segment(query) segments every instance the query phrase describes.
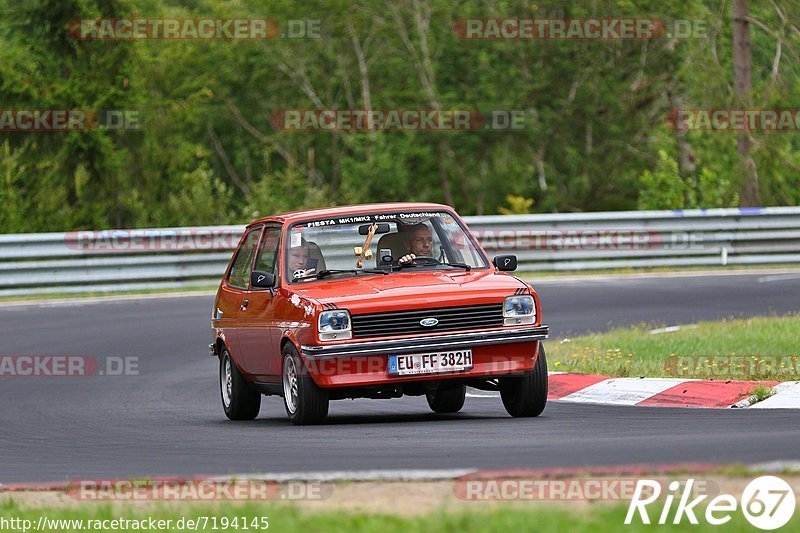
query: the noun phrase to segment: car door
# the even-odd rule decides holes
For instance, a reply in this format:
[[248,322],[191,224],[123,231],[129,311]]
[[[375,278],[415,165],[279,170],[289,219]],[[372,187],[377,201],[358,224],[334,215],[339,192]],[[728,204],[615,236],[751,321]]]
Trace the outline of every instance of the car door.
[[215,311],[215,316],[219,322],[236,363],[242,367],[246,357],[242,352],[239,340],[240,318],[243,302],[249,288],[251,271],[263,227],[258,227],[250,230],[243,236],[230,267],[221,285]]
[[[275,297],[270,290],[250,287],[244,297],[239,315],[239,343],[247,371],[261,381],[270,382],[269,376],[278,376],[280,372],[280,359],[279,346],[280,334],[278,330],[279,317],[275,316],[276,312]],[[265,229],[256,256],[254,270],[275,273],[277,287],[278,283],[277,257],[282,227],[267,225]]]

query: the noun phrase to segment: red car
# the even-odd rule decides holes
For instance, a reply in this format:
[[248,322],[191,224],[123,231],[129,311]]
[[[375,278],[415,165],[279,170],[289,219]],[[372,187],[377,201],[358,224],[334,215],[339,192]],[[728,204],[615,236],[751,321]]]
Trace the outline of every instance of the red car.
[[320,423],[327,415],[330,400],[353,398],[396,398],[406,395],[425,395],[433,412],[456,413],[464,406],[466,386],[499,392],[508,414],[517,417],[539,416],[547,401],[548,377],[543,342],[550,329],[541,323],[540,300],[530,285],[508,272],[516,269],[516,256],[497,256],[491,262],[461,218],[449,206],[423,203],[389,203],[323,209],[264,217],[248,225],[217,292],[212,318],[213,335],[212,354],[219,358],[222,403],[228,419],[247,420],[258,416],[262,395],[282,395],[289,420],[296,424]]

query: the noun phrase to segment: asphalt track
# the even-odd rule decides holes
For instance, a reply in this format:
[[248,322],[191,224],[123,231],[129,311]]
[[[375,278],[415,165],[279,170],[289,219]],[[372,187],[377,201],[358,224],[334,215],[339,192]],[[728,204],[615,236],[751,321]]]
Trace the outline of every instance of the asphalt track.
[[[294,427],[287,423],[280,398],[264,398],[261,417],[250,423],[228,423],[220,408],[216,361],[207,355],[212,296],[0,307],[1,354],[44,354],[140,357],[139,376],[63,378],[0,378],[0,483],[150,476],[182,476],[311,471],[403,469],[502,468],[703,462],[756,462],[800,459],[800,413],[793,410],[718,410],[596,406],[551,402],[543,415],[535,419],[510,419],[495,398],[469,398],[463,412],[452,417],[431,414],[424,399],[333,401],[328,426]],[[671,325],[724,317],[778,314],[800,310],[800,274],[619,278],[564,282],[552,279],[535,283],[544,303],[545,317],[555,338],[642,322]]]

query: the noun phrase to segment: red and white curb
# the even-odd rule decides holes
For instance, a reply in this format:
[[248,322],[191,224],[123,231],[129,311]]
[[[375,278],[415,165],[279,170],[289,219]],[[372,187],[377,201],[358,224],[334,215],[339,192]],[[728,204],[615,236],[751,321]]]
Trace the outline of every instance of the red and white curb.
[[770,397],[752,406],[752,408],[796,408],[800,407],[800,382],[784,382],[778,384],[773,388],[774,394]]
[[[610,405],[725,408],[735,407],[766,408],[791,408],[800,409],[800,382],[755,381],[731,380],[726,381],[671,378],[618,378],[600,375],[561,373],[549,373],[549,390],[548,399],[567,402]],[[757,404],[752,392],[756,386],[763,386],[772,389],[773,395]],[[467,397],[498,397],[497,393],[475,393],[470,391]]]

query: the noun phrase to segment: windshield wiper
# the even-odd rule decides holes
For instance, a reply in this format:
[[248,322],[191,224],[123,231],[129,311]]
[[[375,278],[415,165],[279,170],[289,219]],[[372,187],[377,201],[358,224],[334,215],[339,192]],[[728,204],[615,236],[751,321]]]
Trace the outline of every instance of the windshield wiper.
[[377,269],[336,269],[334,270],[324,270],[320,271],[317,277],[325,277],[333,274],[346,273],[353,273],[357,274],[361,273],[380,274],[387,275],[388,271]]
[[470,271],[472,267],[470,265],[463,263],[455,262],[449,263],[445,262],[440,264],[444,265],[454,267],[464,268],[466,271]]
[[321,279],[335,274],[346,273],[352,273],[356,274],[360,273],[381,274],[386,275],[390,272],[384,270],[372,269],[363,269],[359,270],[351,269],[325,269],[318,272],[295,278],[293,278],[293,281],[315,278]]
[[[450,263],[446,262],[438,262],[437,260],[425,257],[420,258],[416,258],[413,260],[399,264],[397,268],[401,269],[406,267],[429,266],[441,266],[441,265],[460,268],[464,268],[466,271],[470,271],[472,267],[469,265],[464,263],[454,262]],[[420,259],[424,260],[421,264],[415,264],[415,260],[416,261]]]

